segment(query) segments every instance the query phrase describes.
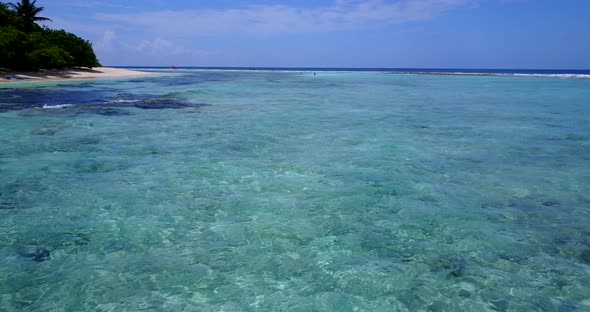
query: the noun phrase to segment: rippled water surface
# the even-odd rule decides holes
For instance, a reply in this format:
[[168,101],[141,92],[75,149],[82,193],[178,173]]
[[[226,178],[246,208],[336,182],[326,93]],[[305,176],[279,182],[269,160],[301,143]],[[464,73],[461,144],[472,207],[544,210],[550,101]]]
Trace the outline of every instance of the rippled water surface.
[[396,75],[375,73],[335,73],[187,71],[172,75],[120,81],[64,82],[2,85],[0,89],[0,311],[564,311],[590,311],[590,80],[578,79]]

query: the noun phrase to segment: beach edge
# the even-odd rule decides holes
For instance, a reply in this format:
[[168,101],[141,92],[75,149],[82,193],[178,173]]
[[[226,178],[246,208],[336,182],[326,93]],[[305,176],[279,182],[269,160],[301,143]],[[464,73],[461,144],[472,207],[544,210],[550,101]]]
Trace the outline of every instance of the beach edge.
[[42,70],[33,72],[33,71],[28,72],[22,71],[0,70],[0,84],[10,83],[29,82],[65,81],[76,80],[114,79],[135,78],[162,75],[162,73],[148,72],[121,68],[105,67],[98,67],[96,68],[74,68],[62,70]]

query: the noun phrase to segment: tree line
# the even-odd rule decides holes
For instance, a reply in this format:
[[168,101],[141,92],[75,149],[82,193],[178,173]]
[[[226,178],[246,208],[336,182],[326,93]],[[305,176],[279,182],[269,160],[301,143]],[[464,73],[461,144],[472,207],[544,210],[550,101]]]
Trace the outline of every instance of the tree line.
[[61,30],[54,30],[47,27],[41,27],[36,23],[40,21],[52,21],[48,18],[39,15],[45,8],[36,6],[36,0],[22,0],[18,3],[6,3],[0,2],[0,68],[4,68],[20,70],[51,69],[61,69],[71,67],[101,67],[93,50],[91,43],[71,33]]

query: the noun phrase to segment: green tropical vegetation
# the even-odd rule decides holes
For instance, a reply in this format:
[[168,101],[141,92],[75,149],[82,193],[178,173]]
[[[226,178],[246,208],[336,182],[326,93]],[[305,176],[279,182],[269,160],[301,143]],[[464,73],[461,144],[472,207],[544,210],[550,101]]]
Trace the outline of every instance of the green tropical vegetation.
[[91,43],[71,33],[61,30],[54,30],[47,27],[41,27],[36,23],[40,21],[51,21],[50,19],[39,15],[45,8],[36,6],[37,0],[22,0],[18,3],[6,3],[0,2],[0,68],[4,68],[20,70],[47,69],[60,69],[72,67],[99,67],[100,65],[92,48]]

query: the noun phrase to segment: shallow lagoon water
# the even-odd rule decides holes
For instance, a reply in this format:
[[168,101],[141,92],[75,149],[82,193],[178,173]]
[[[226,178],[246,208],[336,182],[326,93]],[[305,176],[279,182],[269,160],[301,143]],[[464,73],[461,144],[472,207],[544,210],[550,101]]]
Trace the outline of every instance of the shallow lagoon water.
[[560,311],[582,311],[590,308],[590,80],[580,79],[398,75],[379,73],[335,73],[184,71],[173,75],[129,80],[45,83],[4,85],[0,89],[0,311]]

